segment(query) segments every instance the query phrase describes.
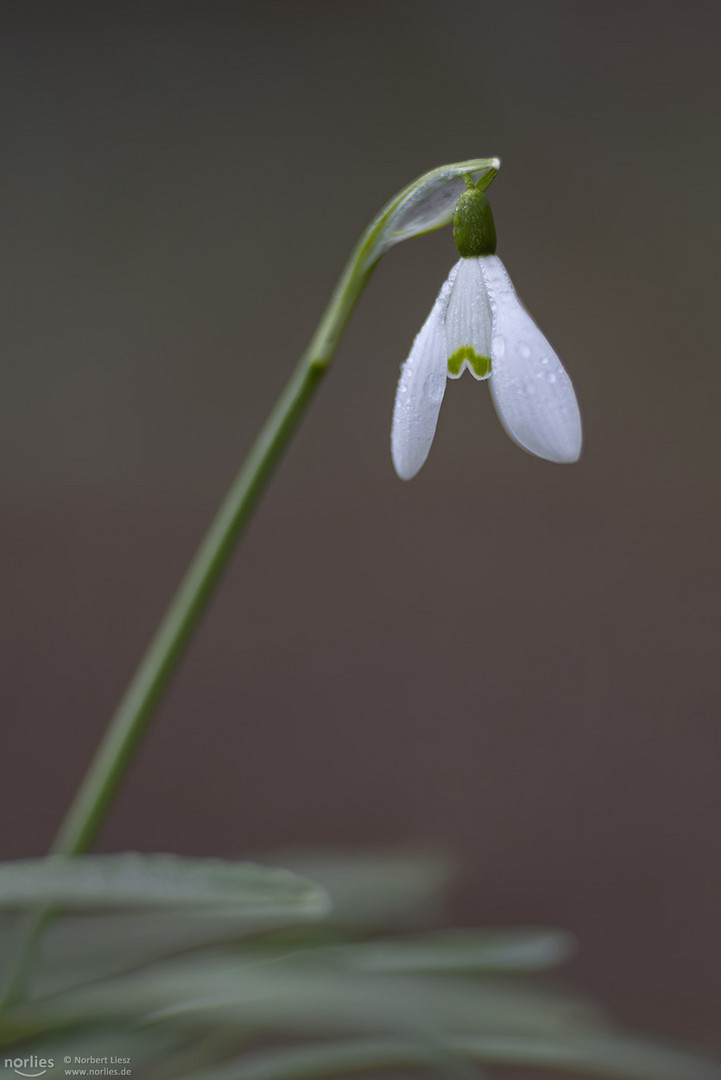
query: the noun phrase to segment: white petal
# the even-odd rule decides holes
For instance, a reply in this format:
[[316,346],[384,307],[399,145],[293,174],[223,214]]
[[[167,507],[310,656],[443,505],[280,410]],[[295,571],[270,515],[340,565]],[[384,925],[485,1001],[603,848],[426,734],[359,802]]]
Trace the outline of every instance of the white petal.
[[457,265],[457,271],[446,315],[447,360],[451,361],[455,357],[455,372],[449,369],[449,377],[458,378],[467,367],[476,378],[487,378],[488,374],[478,375],[468,359],[462,359],[464,352],[475,354],[479,358],[487,358],[490,362],[491,352],[491,331],[492,327],[491,312],[481,268],[481,258],[462,258]]
[[415,340],[410,353],[402,367],[396,395],[391,434],[392,459],[400,479],[409,480],[418,472],[425,461],[431,446],[446,385],[447,360],[444,317],[458,267],[454,267],[442,288],[429,316]]
[[493,314],[493,332],[491,346],[492,366],[490,384],[493,400],[501,422],[511,438],[528,451],[553,462],[568,463],[576,461],[580,454],[582,438],[580,413],[571,381],[554,351],[519,300],[504,266],[496,255],[479,259]]

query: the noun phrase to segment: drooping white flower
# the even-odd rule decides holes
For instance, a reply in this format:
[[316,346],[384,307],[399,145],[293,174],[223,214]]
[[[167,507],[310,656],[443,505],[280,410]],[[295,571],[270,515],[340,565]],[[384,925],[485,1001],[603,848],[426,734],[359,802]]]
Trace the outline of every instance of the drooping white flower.
[[476,380],[488,380],[497,414],[509,436],[524,449],[551,462],[570,463],[579,459],[582,439],[580,415],[573,387],[558,357],[519,300],[501,260],[495,254],[495,230],[486,197],[471,187],[459,200],[454,233],[462,257],[452,269],[401,370],[394,408],[391,441],[394,466],[401,479],[411,479],[425,462],[433,439],[447,378],[459,378],[467,368]]

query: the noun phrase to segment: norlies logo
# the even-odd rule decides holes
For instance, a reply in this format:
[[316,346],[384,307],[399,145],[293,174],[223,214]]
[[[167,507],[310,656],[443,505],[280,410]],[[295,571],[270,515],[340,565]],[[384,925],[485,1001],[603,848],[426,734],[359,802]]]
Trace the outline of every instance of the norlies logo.
[[48,1070],[53,1068],[55,1063],[53,1058],[49,1058],[39,1057],[35,1055],[24,1057],[5,1057],[4,1062],[5,1068],[14,1070],[19,1076],[35,1078],[43,1076]]

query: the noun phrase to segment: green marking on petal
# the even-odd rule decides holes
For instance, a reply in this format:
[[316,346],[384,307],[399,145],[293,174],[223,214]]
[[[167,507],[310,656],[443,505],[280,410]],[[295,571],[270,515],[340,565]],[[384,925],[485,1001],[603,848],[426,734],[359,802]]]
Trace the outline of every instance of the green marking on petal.
[[449,373],[453,376],[458,376],[466,360],[478,378],[485,378],[490,374],[491,368],[491,359],[487,357],[479,355],[469,346],[462,346],[454,352],[447,362]]

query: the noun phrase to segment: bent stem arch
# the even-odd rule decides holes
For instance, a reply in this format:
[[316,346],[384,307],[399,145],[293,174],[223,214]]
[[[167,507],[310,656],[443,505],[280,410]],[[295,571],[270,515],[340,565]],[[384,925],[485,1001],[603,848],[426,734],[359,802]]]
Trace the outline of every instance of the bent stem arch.
[[[456,200],[465,189],[465,176],[483,190],[491,183],[501,165],[498,157],[472,160],[441,167],[423,175],[398,193],[370,223],[352,252],[311,341],[259,433],[208,530],[139,665],[115,713],[62,822],[51,848],[52,853],[70,855],[90,850],[153,715],[283,451],[293,434],[333,357],[350,316],[372,272],[384,253],[397,243],[451,223]],[[28,957],[49,916],[46,911],[33,916],[3,1000],[13,999],[24,980]]]

